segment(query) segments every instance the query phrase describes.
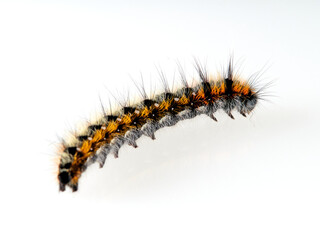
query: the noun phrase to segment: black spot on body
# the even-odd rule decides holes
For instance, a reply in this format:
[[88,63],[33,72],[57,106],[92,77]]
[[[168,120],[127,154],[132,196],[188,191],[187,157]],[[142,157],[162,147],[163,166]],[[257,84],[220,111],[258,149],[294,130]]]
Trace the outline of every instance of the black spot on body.
[[90,148],[89,151],[89,152],[93,152],[93,148],[94,150],[96,146],[96,143],[92,143]]
[[179,114],[178,113],[182,110],[184,110],[180,108],[182,107],[178,107],[178,104],[174,101],[172,101],[168,109],[168,112],[173,115]]
[[205,97],[207,98],[211,96],[211,86],[209,82],[202,82],[201,85],[202,83],[202,87],[204,91]]
[[169,100],[175,97],[174,96],[172,93],[167,92],[163,94],[165,95],[164,96],[165,100]]
[[196,108],[193,102],[189,102],[188,106],[190,110],[194,111]]
[[107,117],[107,121],[117,121],[115,120],[119,117],[112,115],[107,115],[106,119]]
[[168,112],[172,115],[176,115],[178,113],[176,108],[172,107],[171,106],[168,110]]
[[233,94],[233,91],[232,86],[233,82],[232,79],[227,78],[226,80],[225,78],[225,86],[226,84],[225,94],[229,96]]
[[98,129],[101,129],[102,125],[97,125],[99,124],[96,125],[92,125],[87,128],[91,131],[94,131]]
[[[147,119],[148,118],[142,117],[138,117],[134,118],[132,122],[133,122],[133,124],[137,127],[141,127],[142,126],[146,123]],[[134,123],[135,121],[136,123],[135,125]]]
[[131,123],[136,126],[138,122],[139,122],[141,118],[139,118],[135,116],[131,118]]
[[59,167],[61,169],[69,169],[71,166],[71,162],[64,164],[60,164]]
[[69,147],[65,149],[65,153],[66,152],[72,155],[73,157],[77,151],[77,147]]
[[184,88],[182,88],[182,93],[186,95],[184,96],[188,96],[191,95],[194,90],[192,88],[186,87]]
[[165,92],[159,95],[160,99],[158,100],[169,100],[174,98],[174,94],[173,94],[169,92]]
[[144,99],[143,101],[143,105],[147,106],[148,107],[152,106],[152,105],[156,102],[150,99]]
[[77,138],[80,142],[81,141],[87,140],[88,136],[87,135],[83,135],[81,136],[77,136]]
[[109,134],[107,133],[105,133],[104,138],[108,138]]
[[251,90],[249,88],[247,95],[247,96],[251,97],[253,95]]
[[135,110],[135,108],[131,107],[123,107],[122,110],[124,114],[126,114],[133,113]]
[[126,125],[123,124],[119,124],[121,125],[118,125],[116,132],[118,133],[124,130],[124,126]]
[[158,120],[159,116],[159,111],[157,109],[153,109],[149,114],[148,117],[154,120]]
[[64,171],[60,173],[59,172],[58,178],[60,182],[61,183],[65,185],[69,183],[71,179],[71,177],[69,173],[70,172]]

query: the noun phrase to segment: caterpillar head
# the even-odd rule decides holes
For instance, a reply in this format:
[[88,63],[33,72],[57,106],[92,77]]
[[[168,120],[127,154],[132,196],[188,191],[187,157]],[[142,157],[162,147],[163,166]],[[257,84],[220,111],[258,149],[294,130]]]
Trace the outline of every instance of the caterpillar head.
[[258,97],[256,93],[250,93],[249,95],[244,98],[243,104],[242,111],[246,113],[250,113],[255,107],[258,101]]

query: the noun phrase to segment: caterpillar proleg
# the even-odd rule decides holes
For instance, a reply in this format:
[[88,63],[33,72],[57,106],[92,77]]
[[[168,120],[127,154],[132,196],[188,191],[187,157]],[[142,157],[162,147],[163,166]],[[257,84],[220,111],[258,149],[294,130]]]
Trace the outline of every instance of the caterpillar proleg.
[[104,112],[102,117],[96,122],[89,125],[84,132],[75,136],[76,140],[71,143],[63,142],[61,152],[59,156],[59,165],[58,178],[60,191],[64,191],[66,186],[70,187],[73,191],[77,191],[78,187],[79,179],[88,166],[96,162],[103,168],[106,159],[109,154],[113,154],[117,159],[119,150],[123,144],[127,144],[137,148],[136,140],[144,135],[149,137],[154,140],[156,131],[164,127],[169,127],[174,125],[180,121],[193,118],[199,115],[204,114],[216,121],[215,112],[221,108],[230,118],[235,119],[231,111],[235,110],[245,117],[252,112],[261,96],[261,89],[256,86],[255,81],[248,80],[244,80],[234,73],[232,60],[230,60],[226,73],[214,79],[208,75],[205,69],[197,62],[195,64],[199,79],[197,83],[190,85],[183,74],[181,73],[182,86],[178,89],[174,91],[170,90],[163,77],[165,89],[162,93],[158,94],[153,97],[149,97],[142,90],[143,100],[135,104],[129,104],[118,109],[118,111],[113,113],[108,113]]

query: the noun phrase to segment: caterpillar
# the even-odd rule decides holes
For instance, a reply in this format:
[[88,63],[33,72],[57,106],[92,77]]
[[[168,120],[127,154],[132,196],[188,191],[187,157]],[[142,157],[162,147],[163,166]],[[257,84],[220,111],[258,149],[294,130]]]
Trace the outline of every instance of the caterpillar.
[[258,88],[255,79],[250,78],[246,80],[241,79],[234,71],[232,59],[229,62],[226,72],[215,79],[208,75],[206,69],[196,61],[195,65],[199,80],[191,86],[186,79],[185,75],[180,71],[182,86],[178,89],[174,91],[169,88],[165,78],[161,75],[164,85],[164,91],[152,97],[148,97],[143,90],[143,100],[135,104],[128,104],[119,108],[115,113],[108,113],[103,110],[103,116],[94,123],[88,125],[84,132],[74,135],[76,140],[68,143],[63,141],[60,148],[58,171],[59,191],[65,191],[67,185],[74,191],[78,190],[79,179],[88,166],[96,162],[103,167],[108,155],[113,154],[117,159],[119,150],[124,143],[129,144],[135,148],[137,147],[136,140],[143,135],[147,136],[154,140],[156,131],[162,128],[172,126],[178,122],[183,120],[190,119],[202,114],[207,115],[215,121],[217,120],[214,114],[217,110],[222,109],[230,118],[235,119],[231,112],[235,110],[245,117],[252,112],[261,96],[261,92],[262,88]]

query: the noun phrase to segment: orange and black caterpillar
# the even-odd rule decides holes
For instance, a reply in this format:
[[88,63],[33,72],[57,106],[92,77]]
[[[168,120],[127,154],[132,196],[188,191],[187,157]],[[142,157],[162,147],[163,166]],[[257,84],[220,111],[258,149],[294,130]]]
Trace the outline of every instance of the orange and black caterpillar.
[[75,136],[77,140],[71,144],[63,143],[61,154],[59,157],[59,170],[58,174],[59,186],[60,191],[64,191],[66,186],[69,186],[73,191],[77,191],[79,178],[90,164],[98,162],[102,168],[108,154],[111,153],[117,158],[119,149],[125,143],[137,148],[136,140],[143,135],[149,136],[151,139],[155,139],[154,133],[161,128],[175,125],[178,121],[193,118],[198,115],[205,114],[217,121],[214,114],[218,109],[222,109],[233,119],[232,111],[236,110],[245,117],[248,114],[254,109],[260,97],[261,89],[257,89],[254,85],[254,81],[243,81],[233,73],[232,61],[230,61],[226,74],[215,80],[209,77],[204,69],[196,62],[196,67],[200,80],[198,84],[190,86],[182,73],[183,87],[175,91],[171,91],[167,86],[164,92],[149,99],[145,93],[144,98],[139,104],[123,106],[117,113],[111,114],[104,113],[103,117],[94,124],[89,125],[84,133]]

